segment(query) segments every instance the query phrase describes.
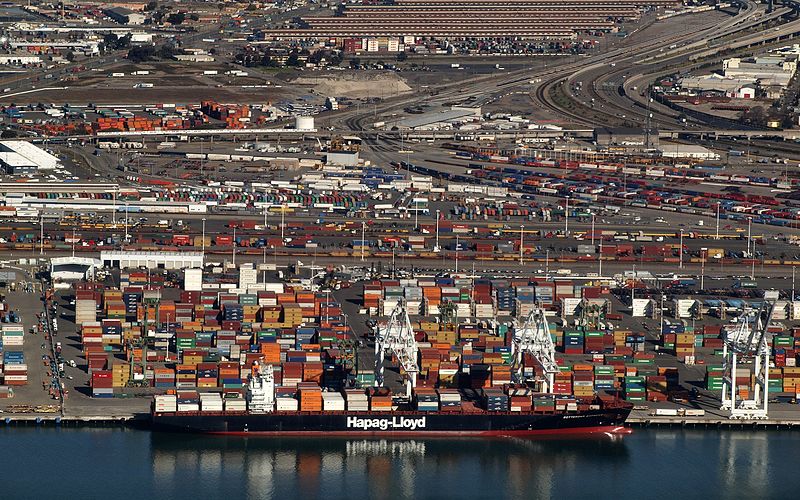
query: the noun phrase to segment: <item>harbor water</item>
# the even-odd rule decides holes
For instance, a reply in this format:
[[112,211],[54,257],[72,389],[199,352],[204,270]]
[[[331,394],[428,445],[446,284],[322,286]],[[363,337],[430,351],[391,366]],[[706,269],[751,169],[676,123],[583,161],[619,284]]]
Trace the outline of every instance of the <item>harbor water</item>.
[[16,499],[62,498],[169,499],[402,498],[414,499],[477,498],[582,498],[649,499],[704,498],[738,499],[797,498],[796,464],[800,455],[800,433],[789,431],[639,430],[621,439],[486,440],[482,439],[443,440],[433,439],[384,440],[344,439],[277,439],[171,435],[124,429],[0,428],[3,498]]

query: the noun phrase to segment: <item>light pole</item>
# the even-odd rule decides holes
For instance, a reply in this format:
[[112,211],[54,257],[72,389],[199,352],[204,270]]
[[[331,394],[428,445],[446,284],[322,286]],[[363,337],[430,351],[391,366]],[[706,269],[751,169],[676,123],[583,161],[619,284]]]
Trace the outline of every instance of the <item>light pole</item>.
[[43,243],[44,239],[43,224],[43,215],[40,215],[40,255],[44,254],[43,253]]
[[363,263],[364,259],[364,255],[365,239],[365,233],[366,223],[362,221],[362,225],[361,246],[361,260]]
[[129,215],[128,217],[129,211],[129,206],[127,202],[126,201],[125,208],[125,219],[124,232],[125,230],[124,242],[127,243],[128,241],[128,221]]
[[720,215],[720,203],[718,200],[717,204],[716,217],[716,230],[715,239],[719,241],[719,235]]
[[679,269],[683,269],[683,240],[684,230],[682,229],[680,230],[679,257]]
[[285,241],[284,237],[285,235],[284,230],[285,232],[285,214],[286,206],[282,204],[281,209],[281,245],[283,245]]
[[706,248],[701,248],[700,256],[701,258],[701,279],[700,284],[701,292],[704,288],[704,276],[705,256],[707,255],[708,249]]
[[566,237],[569,231],[569,196],[566,196],[565,201],[565,237]]
[[419,226],[418,225],[418,211],[419,207],[417,199],[414,199],[415,215],[415,221],[414,230],[417,231]]
[[595,240],[595,219],[596,217],[594,213],[592,213],[591,230],[591,243],[594,248]]
[[752,219],[748,217],[748,232],[747,249],[748,257],[752,259],[751,244],[751,231]]
[[440,251],[439,238],[439,224],[440,210],[436,209],[436,235],[435,237],[436,239],[435,243],[434,252],[438,252]]
[[524,225],[520,225],[520,242],[519,259],[521,267],[523,265],[524,245]]
[[549,278],[549,249],[547,249],[546,252],[546,262],[545,277],[546,279]]
[[459,241],[459,235],[457,235],[456,238],[456,245],[455,252],[456,250],[455,257],[455,274],[459,273],[458,272],[458,266],[459,250],[460,246]]
[[795,299],[795,275],[796,267],[792,265],[792,286],[791,301],[793,302]]
[[599,245],[599,255],[598,259],[599,265],[598,274],[600,278],[602,278],[602,274],[603,252],[603,238],[601,237]]
[[206,243],[205,236],[205,232],[206,218],[202,218],[202,225],[201,246],[201,263],[204,264],[204,256]]
[[232,263],[235,268],[236,260],[236,244],[237,246],[236,237],[236,227],[233,228],[232,250]]

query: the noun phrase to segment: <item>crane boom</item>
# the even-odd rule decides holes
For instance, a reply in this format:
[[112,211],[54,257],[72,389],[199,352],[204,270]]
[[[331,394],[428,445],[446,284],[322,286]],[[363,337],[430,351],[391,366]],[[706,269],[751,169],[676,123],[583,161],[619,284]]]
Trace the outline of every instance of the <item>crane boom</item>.
[[555,359],[555,345],[550,334],[548,323],[543,309],[535,305],[523,324],[515,326],[512,347],[513,364],[512,371],[519,382],[524,381],[523,370],[523,358],[525,353],[529,353],[541,366],[545,375],[543,392],[549,392],[553,387],[555,374],[559,372],[558,366]]
[[[764,301],[757,311],[745,311],[735,328],[726,331],[724,338],[723,353],[723,386],[721,398],[721,409],[730,410],[732,419],[768,419],[769,350],[767,330],[775,309],[775,302]],[[737,377],[739,360],[751,359],[753,368],[753,382],[752,393],[745,397],[740,393]]]
[[407,397],[411,397],[412,388],[416,386],[417,377],[419,370],[417,361],[418,353],[418,346],[414,336],[414,332],[404,301],[401,300],[393,310],[386,324],[377,328],[375,347],[375,385],[379,387],[383,386],[385,381],[384,376],[386,355],[391,354],[397,359],[400,367],[405,374]]

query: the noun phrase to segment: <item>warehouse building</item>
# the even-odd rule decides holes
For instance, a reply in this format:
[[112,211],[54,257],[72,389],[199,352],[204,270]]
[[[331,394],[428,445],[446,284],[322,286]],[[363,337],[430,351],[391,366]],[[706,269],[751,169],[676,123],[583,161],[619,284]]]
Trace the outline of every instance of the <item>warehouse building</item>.
[[74,281],[86,279],[93,279],[97,268],[101,267],[101,261],[97,259],[82,257],[58,257],[50,259],[50,271],[51,279],[55,281]]
[[58,167],[59,163],[59,158],[28,142],[15,140],[9,140],[7,141],[0,141],[0,166],[8,175],[27,175],[34,174],[42,170],[52,170]]
[[657,148],[659,135],[657,129],[650,129],[649,131],[645,128],[613,127],[602,127],[594,130],[594,140],[597,145],[604,148],[618,148],[634,150],[647,150]]
[[113,20],[121,24],[139,25],[144,24],[145,19],[144,15],[123,7],[113,7],[103,10],[104,14]]
[[481,117],[481,107],[454,107],[449,110],[429,112],[411,116],[404,119],[397,123],[397,128],[401,130],[432,130],[449,129],[457,125],[479,121]]
[[101,260],[104,267],[111,268],[135,268],[144,267],[148,269],[173,269],[202,268],[203,262],[203,254],[200,252],[155,252],[133,251],[103,251],[101,254]]

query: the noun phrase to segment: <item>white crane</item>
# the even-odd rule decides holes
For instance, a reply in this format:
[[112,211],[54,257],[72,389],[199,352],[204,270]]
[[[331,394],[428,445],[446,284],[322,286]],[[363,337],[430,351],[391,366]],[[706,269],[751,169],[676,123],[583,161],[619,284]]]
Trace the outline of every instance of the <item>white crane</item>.
[[[721,398],[721,409],[730,411],[730,419],[768,419],[768,396],[769,353],[767,329],[773,315],[774,303],[765,300],[757,311],[746,311],[740,318],[739,322],[734,329],[726,330],[723,349],[723,386]],[[754,381],[751,388],[748,382],[749,395],[747,399],[743,399],[738,395],[736,379],[738,362],[752,359]]]
[[555,345],[550,334],[548,323],[542,308],[536,306],[531,311],[524,323],[515,325],[512,346],[513,365],[512,372],[518,382],[524,382],[523,369],[523,360],[525,352],[531,354],[542,367],[544,374],[542,392],[548,392],[552,390],[554,383],[554,377],[559,370],[555,360]]
[[375,346],[375,386],[380,387],[384,385],[384,373],[387,354],[391,354],[397,359],[400,367],[405,373],[406,387],[406,397],[411,398],[412,388],[416,387],[417,377],[419,370],[417,361],[418,353],[418,347],[405,303],[401,300],[393,310],[386,325],[378,325]]

